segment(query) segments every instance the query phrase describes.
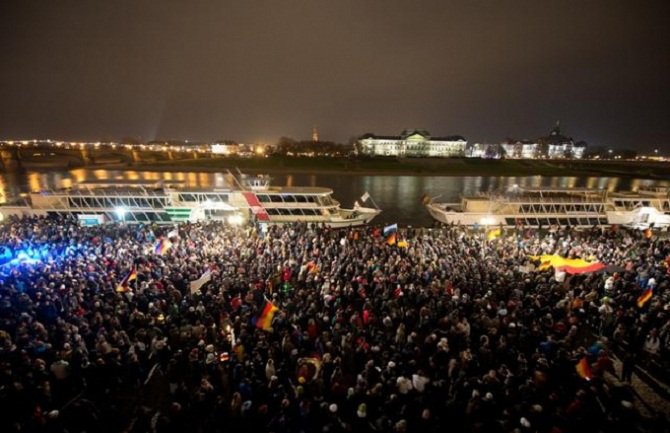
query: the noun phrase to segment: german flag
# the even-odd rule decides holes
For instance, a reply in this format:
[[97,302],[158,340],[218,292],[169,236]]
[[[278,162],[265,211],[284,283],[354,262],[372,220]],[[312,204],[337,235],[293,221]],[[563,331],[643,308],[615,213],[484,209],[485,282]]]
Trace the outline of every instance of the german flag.
[[263,330],[268,331],[272,331],[272,321],[276,312],[279,310],[274,304],[267,300],[262,311],[256,322],[256,327]]
[[643,293],[637,300],[637,305],[639,308],[643,308],[646,303],[652,298],[653,294],[653,290],[652,288],[648,288]]
[[137,279],[137,270],[135,266],[133,266],[129,273],[123,278],[121,282],[117,285],[116,292],[121,293],[127,292],[129,288],[128,286],[130,282]]
[[600,271],[606,268],[606,265],[599,261],[588,261],[580,258],[574,259],[565,258],[558,255],[543,255],[541,256],[531,256],[532,259],[541,261],[541,264],[537,269],[541,271],[554,267],[555,270],[564,271],[569,274],[580,274]]
[[577,364],[575,368],[579,376],[588,381],[592,380],[592,373],[589,362],[588,361],[586,357],[583,357]]

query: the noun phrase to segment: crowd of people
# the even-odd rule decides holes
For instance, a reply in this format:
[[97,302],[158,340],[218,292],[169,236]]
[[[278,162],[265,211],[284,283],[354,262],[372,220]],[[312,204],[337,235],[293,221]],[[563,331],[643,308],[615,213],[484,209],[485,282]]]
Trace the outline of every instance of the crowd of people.
[[[403,247],[388,242],[379,226],[336,230],[308,224],[236,227],[213,222],[164,227],[113,224],[82,228],[75,220],[55,218],[16,218],[0,225],[0,429],[4,432],[232,432],[239,431],[300,432],[607,432],[663,431],[669,427],[663,411],[643,410],[630,385],[636,366],[652,362],[667,366],[670,346],[669,241],[631,231],[610,229],[533,231],[506,229],[494,240],[484,232],[453,226],[400,230]],[[599,272],[560,276],[552,269],[540,270],[532,257],[543,253],[597,260],[608,266]],[[640,307],[637,299],[651,287],[653,296]],[[624,354],[622,369],[615,368],[614,353]]]

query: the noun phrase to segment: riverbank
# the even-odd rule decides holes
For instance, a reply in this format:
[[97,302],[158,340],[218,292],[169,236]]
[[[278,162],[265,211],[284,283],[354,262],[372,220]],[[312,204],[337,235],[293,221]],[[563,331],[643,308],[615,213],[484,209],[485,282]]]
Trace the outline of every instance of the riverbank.
[[125,166],[101,166],[96,168],[121,169],[151,171],[178,171],[223,172],[237,168],[246,172],[277,174],[281,173],[306,174],[331,173],[337,175],[353,174],[364,175],[396,176],[400,175],[427,176],[586,176],[629,177],[649,179],[670,179],[670,164],[652,161],[572,161],[550,160],[488,160],[468,158],[451,158],[447,159],[427,158],[369,158],[365,159],[316,157],[312,158],[290,157],[269,157],[267,158],[204,158],[146,163],[137,163]]

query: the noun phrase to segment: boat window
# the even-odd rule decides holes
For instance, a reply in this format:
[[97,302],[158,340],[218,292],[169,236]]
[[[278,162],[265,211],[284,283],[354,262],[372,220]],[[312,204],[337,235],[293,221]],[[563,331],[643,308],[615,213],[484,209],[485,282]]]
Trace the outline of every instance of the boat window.
[[283,208],[279,208],[278,210],[280,215],[291,215],[290,210],[288,209]]
[[511,225],[515,225],[515,219],[513,218],[505,218],[506,225],[513,226]]
[[306,197],[303,195],[296,195],[295,197],[297,202],[299,203],[303,203],[307,202]]
[[283,195],[283,201],[287,203],[294,203],[296,202],[296,198],[294,196],[290,195]]
[[268,195],[262,194],[258,194],[257,197],[260,203],[266,203],[270,202],[270,199]]
[[279,215],[278,209],[274,208],[267,208],[266,211],[268,214],[274,216]]
[[197,201],[194,195],[192,194],[182,193],[184,194],[179,194],[179,200],[182,201],[189,202],[193,202]]
[[314,196],[305,196],[307,202],[310,203],[314,203],[316,201]]
[[227,194],[207,194],[207,198],[213,201],[218,202],[226,202],[230,199],[229,198]]
[[269,195],[271,202],[276,203],[282,203],[282,199],[281,195]]

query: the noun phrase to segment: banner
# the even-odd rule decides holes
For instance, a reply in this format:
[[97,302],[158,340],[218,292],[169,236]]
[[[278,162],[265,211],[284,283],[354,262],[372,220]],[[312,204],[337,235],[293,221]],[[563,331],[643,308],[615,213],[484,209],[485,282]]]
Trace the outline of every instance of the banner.
[[190,282],[190,293],[193,294],[197,293],[200,289],[202,287],[211,280],[211,270],[207,270],[207,271],[203,273],[201,277],[195,280]]

